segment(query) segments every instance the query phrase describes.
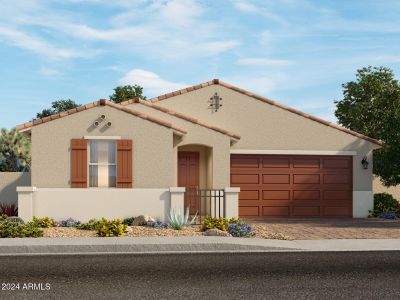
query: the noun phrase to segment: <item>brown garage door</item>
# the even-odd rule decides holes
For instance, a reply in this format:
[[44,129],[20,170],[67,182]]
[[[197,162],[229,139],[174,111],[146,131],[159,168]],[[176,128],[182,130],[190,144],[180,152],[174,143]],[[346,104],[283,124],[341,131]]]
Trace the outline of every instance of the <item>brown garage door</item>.
[[283,217],[352,217],[352,156],[304,156],[258,155],[231,155],[231,186],[241,188],[239,199],[239,217],[252,218]]

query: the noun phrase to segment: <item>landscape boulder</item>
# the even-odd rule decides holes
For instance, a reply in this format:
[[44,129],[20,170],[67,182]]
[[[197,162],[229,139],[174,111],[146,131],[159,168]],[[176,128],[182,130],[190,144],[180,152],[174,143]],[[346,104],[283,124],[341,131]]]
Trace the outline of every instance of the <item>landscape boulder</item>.
[[156,221],[153,217],[144,215],[141,215],[137,217],[133,220],[132,226],[139,226],[146,225],[149,221],[153,222],[157,222]]
[[231,237],[231,235],[229,233],[215,228],[216,229],[210,229],[204,232],[204,235],[207,236],[216,236],[227,237]]

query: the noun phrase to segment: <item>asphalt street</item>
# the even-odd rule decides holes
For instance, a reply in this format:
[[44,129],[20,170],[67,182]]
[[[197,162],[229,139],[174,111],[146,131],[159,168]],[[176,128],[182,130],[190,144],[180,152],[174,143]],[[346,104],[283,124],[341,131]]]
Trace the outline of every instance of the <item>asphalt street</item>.
[[284,252],[254,253],[158,254],[53,255],[41,256],[0,256],[0,279],[1,284],[0,299],[398,299],[400,295],[400,251],[381,251],[379,252]]

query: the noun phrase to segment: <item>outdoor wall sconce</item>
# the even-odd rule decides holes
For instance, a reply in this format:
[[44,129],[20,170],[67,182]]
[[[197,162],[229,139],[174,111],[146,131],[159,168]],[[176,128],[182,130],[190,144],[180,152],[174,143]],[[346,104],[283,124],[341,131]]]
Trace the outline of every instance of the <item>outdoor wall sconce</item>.
[[364,156],[361,162],[361,163],[363,167],[363,169],[368,169],[369,161],[368,163],[367,158],[368,157]]
[[209,108],[213,110],[215,112],[217,112],[220,107],[222,107],[221,100],[222,102],[222,98],[216,93],[210,98],[209,103]]

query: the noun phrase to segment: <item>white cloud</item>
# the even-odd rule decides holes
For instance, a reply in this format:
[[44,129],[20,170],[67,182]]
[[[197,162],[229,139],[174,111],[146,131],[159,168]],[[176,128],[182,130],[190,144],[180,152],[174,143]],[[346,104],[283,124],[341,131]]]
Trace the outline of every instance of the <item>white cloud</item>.
[[151,97],[156,96],[163,94],[186,87],[187,85],[183,83],[169,81],[162,78],[157,74],[150,71],[139,69],[134,69],[129,71],[126,75],[119,80],[119,84],[126,85],[130,85],[137,84],[143,87],[145,91],[146,95],[150,95]]
[[253,4],[247,1],[234,1],[234,7],[239,10],[245,12],[251,12],[251,13],[259,11],[258,10],[258,8]]
[[177,26],[188,26],[193,23],[194,19],[202,15],[204,10],[196,1],[192,0],[172,0],[165,3],[161,5],[160,10],[160,17],[168,21],[168,23],[173,24]]
[[58,70],[51,68],[45,67],[41,67],[38,71],[39,74],[41,75],[50,77],[59,75],[61,74]]
[[222,79],[230,83],[250,91],[257,93],[266,97],[274,91],[282,87],[287,83],[286,76],[280,73],[277,73],[273,75],[254,75],[235,77],[226,78]]
[[292,64],[293,62],[289,60],[275,59],[255,58],[242,58],[244,59],[240,59],[236,62],[240,65],[251,66],[264,66],[262,67],[269,66],[284,66]]
[[52,58],[60,59],[80,57],[84,56],[76,51],[55,46],[42,39],[18,30],[12,29],[8,29],[0,26],[0,40],[6,41],[15,46]]

